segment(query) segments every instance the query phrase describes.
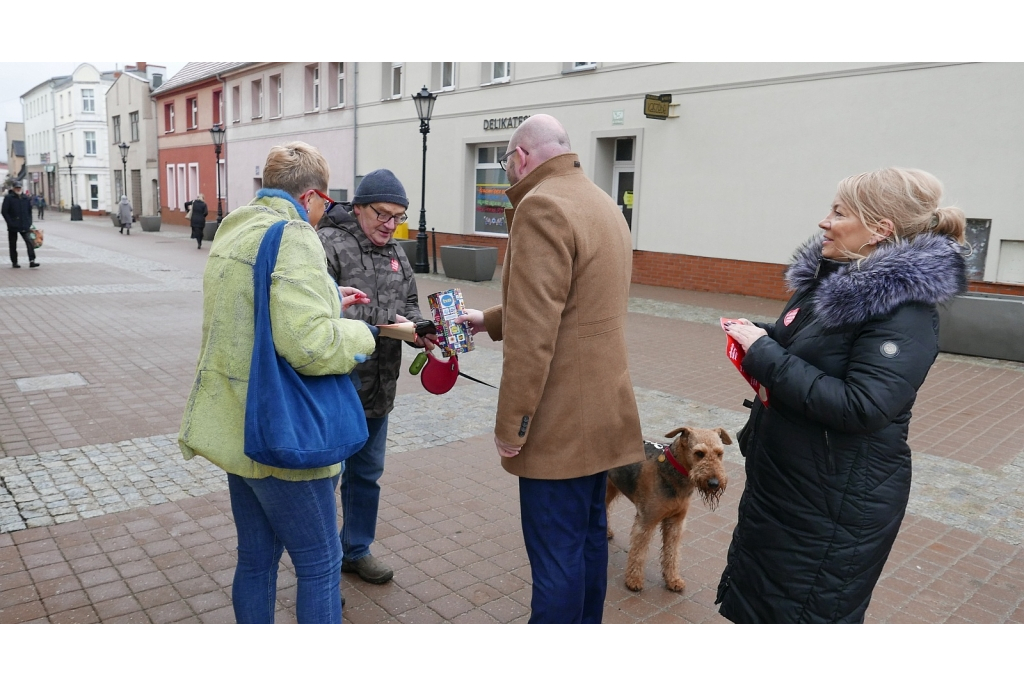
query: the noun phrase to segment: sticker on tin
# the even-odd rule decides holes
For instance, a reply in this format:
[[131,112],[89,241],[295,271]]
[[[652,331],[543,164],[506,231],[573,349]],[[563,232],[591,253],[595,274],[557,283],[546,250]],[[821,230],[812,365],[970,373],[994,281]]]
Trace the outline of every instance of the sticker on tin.
[[790,325],[796,317],[800,310],[799,308],[795,308],[787,312],[783,320],[785,326]]
[[888,358],[894,358],[900,353],[900,349],[897,343],[893,341],[885,341],[880,347],[880,351],[882,355]]

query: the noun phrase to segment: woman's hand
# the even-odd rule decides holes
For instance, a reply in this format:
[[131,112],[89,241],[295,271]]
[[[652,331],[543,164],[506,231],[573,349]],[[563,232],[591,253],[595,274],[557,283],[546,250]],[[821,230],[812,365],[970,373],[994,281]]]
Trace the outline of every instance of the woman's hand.
[[354,304],[370,304],[370,298],[363,292],[355,287],[345,286],[339,286],[338,288],[341,295],[342,303],[342,312]]
[[753,343],[761,337],[767,335],[767,332],[763,329],[754,325],[746,319],[739,319],[739,323],[730,322],[725,324],[727,334],[737,342],[742,348],[746,352]]

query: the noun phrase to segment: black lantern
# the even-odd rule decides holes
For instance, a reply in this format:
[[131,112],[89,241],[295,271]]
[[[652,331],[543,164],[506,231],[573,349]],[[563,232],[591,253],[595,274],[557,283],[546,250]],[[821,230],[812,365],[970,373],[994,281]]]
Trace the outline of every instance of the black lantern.
[[420,120],[420,131],[423,136],[422,188],[420,218],[417,239],[417,255],[414,269],[415,273],[429,273],[430,269],[427,254],[427,241],[425,211],[425,173],[427,142],[427,135],[430,131],[429,125],[436,96],[424,85],[419,93],[414,94],[412,98],[416,107],[417,115]]
[[71,214],[70,221],[82,221],[82,215],[81,208],[75,204],[74,197],[74,180],[72,172],[74,158],[75,158],[74,154],[70,152],[64,156],[69,168],[69,184],[71,192],[71,203],[70,212]]
[[221,183],[221,178],[220,157],[226,134],[226,130],[219,122],[210,129],[211,136],[215,147],[216,163],[217,191],[217,221],[218,227],[222,220]]
[[[126,142],[121,142],[118,146],[123,164],[122,187],[122,191],[123,195],[128,196],[128,191],[127,181],[126,164],[127,158],[130,146]],[[135,208],[137,212],[139,208]]]

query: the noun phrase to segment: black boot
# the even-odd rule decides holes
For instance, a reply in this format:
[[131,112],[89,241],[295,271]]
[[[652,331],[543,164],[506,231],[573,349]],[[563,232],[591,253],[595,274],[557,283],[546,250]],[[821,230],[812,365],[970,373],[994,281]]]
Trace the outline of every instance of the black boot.
[[124,227],[122,226],[119,233],[124,234]]
[[202,240],[197,240],[197,249],[201,249]]

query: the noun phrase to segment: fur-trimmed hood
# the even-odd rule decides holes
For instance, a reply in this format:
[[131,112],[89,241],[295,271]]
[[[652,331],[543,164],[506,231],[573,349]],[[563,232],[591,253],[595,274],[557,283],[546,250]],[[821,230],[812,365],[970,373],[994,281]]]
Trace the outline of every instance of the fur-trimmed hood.
[[870,319],[889,315],[902,305],[913,302],[937,305],[965,291],[967,286],[966,265],[959,244],[945,236],[926,232],[909,241],[881,245],[867,257],[858,262],[840,263],[821,257],[823,234],[816,235],[799,247],[785,276],[790,289],[798,291],[817,285],[814,301],[815,314],[827,329],[861,323]]

